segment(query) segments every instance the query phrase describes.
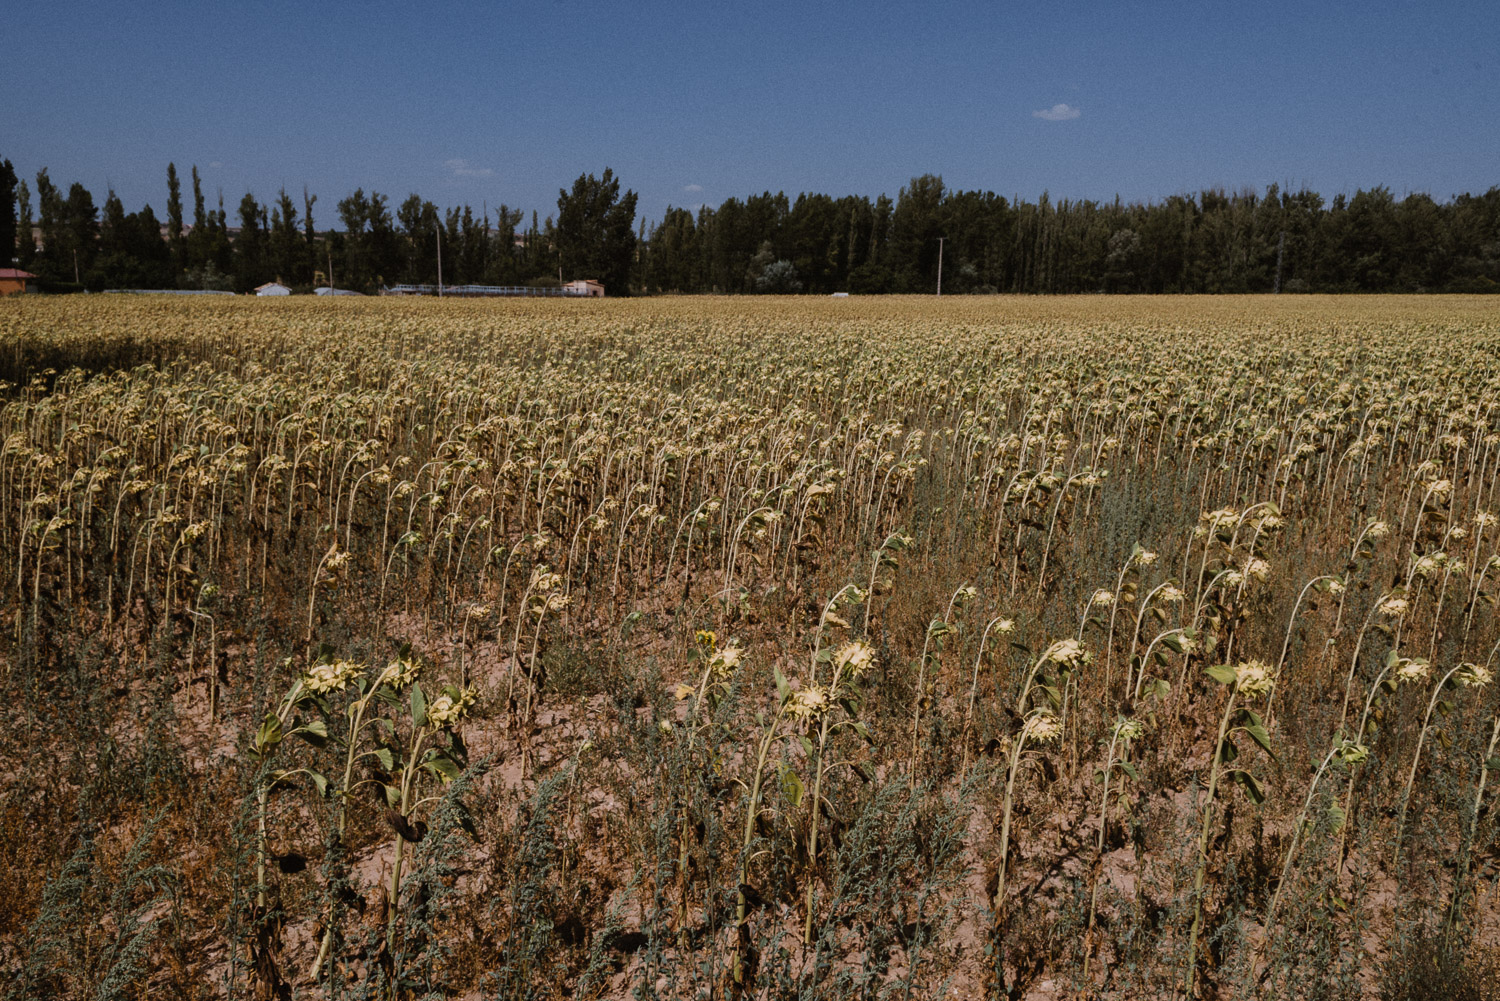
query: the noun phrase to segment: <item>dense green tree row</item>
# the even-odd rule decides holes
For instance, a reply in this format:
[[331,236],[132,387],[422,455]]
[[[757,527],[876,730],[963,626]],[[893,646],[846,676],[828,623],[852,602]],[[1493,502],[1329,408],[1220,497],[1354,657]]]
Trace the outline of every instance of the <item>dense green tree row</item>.
[[541,221],[507,205],[443,208],[412,193],[396,207],[385,194],[358,189],[335,205],[336,226],[320,232],[313,221],[317,197],[304,190],[300,204],[283,189],[267,203],[245,193],[230,227],[222,195],[209,207],[196,166],[191,170],[192,220],[186,222],[179,173],[168,165],[167,221],[160,222],[149,205],[128,215],[112,191],[100,211],[88,189],[73,182],[65,192],[41,169],[32,189],[0,160],[0,248],[13,247],[13,262],[41,276],[44,288],[171,287],[249,290],[274,278],[296,287],[330,283],[366,291],[397,283],[540,284],[582,277],[601,279],[613,295],[627,292],[814,293],[933,292],[956,293],[1410,291],[1500,292],[1500,187],[1439,202],[1420,192],[1398,200],[1383,186],[1326,201],[1317,192],[1207,190],[1148,203],[1008,200],[991,192],[950,190],[935,174],[914,178],[896,197],[762,194],[697,209],[669,208],[659,223],[635,231],[636,195],[607,169],[600,178],[587,174],[559,192],[558,214]]
[[[174,163],[167,170],[167,218],[163,224],[149,205],[128,215],[112,190],[101,213],[87,188],[74,182],[65,194],[42,169],[37,175],[35,195],[7,161],[0,161],[0,247],[13,248],[1,266],[15,265],[39,275],[43,289],[198,288],[246,292],[275,279],[296,287],[330,283],[365,291],[399,283],[437,283],[440,277],[447,284],[518,284],[557,281],[559,246],[594,276],[608,273],[624,291],[634,256],[634,193],[619,196],[619,185],[606,170],[604,182],[581,176],[572,195],[563,192],[561,210],[576,196],[591,204],[588,210],[561,213],[573,225],[566,232],[533,214],[529,230],[521,231],[522,212],[504,205],[476,212],[470,205],[442,210],[414,193],[393,210],[387,195],[358,189],[335,205],[337,227],[319,231],[313,218],[317,197],[304,190],[300,203],[283,189],[268,203],[247,192],[239,203],[233,227],[221,193],[216,208],[208,205],[196,166],[191,170],[192,219],[185,220],[181,183]],[[592,231],[599,212],[610,229],[607,240]],[[605,267],[610,254],[625,267]]]
[[1263,193],[1210,190],[1149,204],[1039,199],[1036,203],[1010,201],[991,192],[949,191],[938,176],[923,175],[901,190],[896,200],[802,194],[792,203],[781,193],[729,199],[716,208],[670,209],[643,244],[637,282],[646,292],[935,292],[941,247],[943,292],[1108,292],[1191,293],[1299,291],[1441,291],[1500,292],[1500,188],[1439,203],[1424,193],[1398,200],[1383,186],[1326,202],[1315,191],[1283,192],[1274,184]]

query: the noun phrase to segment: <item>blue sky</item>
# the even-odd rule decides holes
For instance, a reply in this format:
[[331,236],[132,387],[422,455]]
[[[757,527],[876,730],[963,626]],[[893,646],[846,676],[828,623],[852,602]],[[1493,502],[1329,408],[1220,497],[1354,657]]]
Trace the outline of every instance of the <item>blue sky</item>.
[[609,166],[640,195],[640,215],[766,190],[894,195],[916,173],[941,173],[949,186],[1023,196],[1143,200],[1210,187],[1308,186],[1330,195],[1379,184],[1446,197],[1500,183],[1500,3],[1000,3],[950,2],[842,4],[788,3],[279,4],[48,2],[8,14],[0,81],[0,151],[28,180],[44,165],[56,182],[84,181],[100,201],[112,185],[130,209],[147,202],[164,215],[166,164],[198,165],[210,197],[221,187],[231,212],[246,189],[268,199],[281,187],[319,194],[319,224],[331,223],[334,203],[358,185],[401,199],[413,190],[441,204],[503,202],[547,215],[572,177]]

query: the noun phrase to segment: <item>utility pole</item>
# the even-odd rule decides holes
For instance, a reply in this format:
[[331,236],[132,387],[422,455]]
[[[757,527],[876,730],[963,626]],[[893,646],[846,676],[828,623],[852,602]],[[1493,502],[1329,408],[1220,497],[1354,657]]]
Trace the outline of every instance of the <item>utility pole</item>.
[[443,297],[442,259],[441,254],[441,243],[442,223],[440,219],[436,227],[437,241],[438,294],[439,297]]
[[940,298],[942,287],[943,248],[945,238],[939,236],[939,257],[938,266],[937,289],[936,293]]

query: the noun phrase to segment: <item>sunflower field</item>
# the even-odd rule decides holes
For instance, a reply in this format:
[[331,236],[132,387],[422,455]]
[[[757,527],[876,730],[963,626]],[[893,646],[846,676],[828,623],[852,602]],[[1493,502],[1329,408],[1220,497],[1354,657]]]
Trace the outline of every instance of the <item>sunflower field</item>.
[[76,296],[0,302],[0,756],[0,998],[1329,998],[1495,998],[1500,965],[1500,313],[1483,297],[952,298],[545,300],[280,299]]

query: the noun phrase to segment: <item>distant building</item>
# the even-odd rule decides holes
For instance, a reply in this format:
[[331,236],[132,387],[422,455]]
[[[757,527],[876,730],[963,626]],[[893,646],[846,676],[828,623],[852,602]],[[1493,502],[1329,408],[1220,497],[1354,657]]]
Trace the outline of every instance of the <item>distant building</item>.
[[601,297],[605,294],[603,285],[593,280],[579,280],[564,285],[514,286],[401,284],[381,289],[380,295],[413,296],[431,296],[438,295],[457,298],[488,297],[527,297],[568,298]]
[[604,297],[605,291],[603,284],[593,279],[579,279],[566,284],[562,288],[573,290],[575,294],[591,297]]
[[287,286],[279,282],[270,282],[257,287],[254,291],[255,296],[287,296],[291,294],[291,289]]
[[33,291],[32,283],[37,276],[15,268],[0,268],[0,296],[5,296]]
[[317,296],[358,296],[363,294],[356,291],[327,287],[319,287],[313,290]]
[[103,294],[134,294],[157,295],[197,296],[234,296],[234,292],[221,290],[172,289],[105,289]]

